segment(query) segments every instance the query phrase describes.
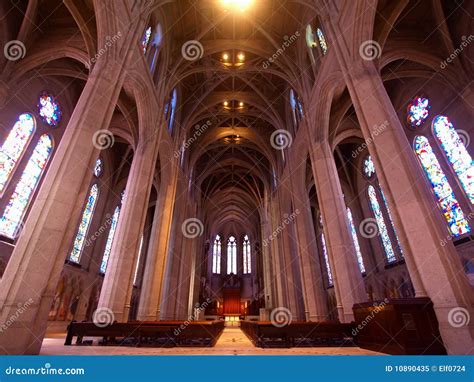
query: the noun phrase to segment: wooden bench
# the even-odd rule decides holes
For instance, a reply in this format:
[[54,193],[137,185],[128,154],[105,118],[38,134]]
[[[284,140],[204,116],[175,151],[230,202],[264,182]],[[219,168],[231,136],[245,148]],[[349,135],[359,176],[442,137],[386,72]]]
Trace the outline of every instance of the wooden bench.
[[282,327],[277,327],[270,322],[256,321],[241,321],[241,328],[255,346],[265,348],[272,347],[276,348],[336,346],[355,346],[352,340],[352,336],[353,324],[343,324],[335,322],[293,322],[286,326]]
[[74,337],[77,337],[76,344],[81,345],[84,337],[101,337],[100,345],[139,346],[168,347],[185,346],[213,347],[224,329],[224,322],[220,321],[167,321],[145,322],[136,321],[125,323],[114,323],[101,327],[92,322],[73,322],[69,324],[65,345],[71,345]]

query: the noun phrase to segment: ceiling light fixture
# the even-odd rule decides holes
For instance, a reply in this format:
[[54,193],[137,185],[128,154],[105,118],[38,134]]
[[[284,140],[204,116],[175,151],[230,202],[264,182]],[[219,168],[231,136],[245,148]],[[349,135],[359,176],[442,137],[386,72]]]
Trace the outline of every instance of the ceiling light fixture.
[[244,11],[250,7],[254,1],[255,0],[221,0],[222,5],[227,9],[231,8],[232,9],[237,10]]

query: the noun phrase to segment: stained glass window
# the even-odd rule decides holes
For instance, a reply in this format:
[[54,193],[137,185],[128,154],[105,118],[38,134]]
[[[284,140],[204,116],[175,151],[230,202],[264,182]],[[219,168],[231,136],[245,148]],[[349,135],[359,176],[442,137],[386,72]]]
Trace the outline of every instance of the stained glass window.
[[455,238],[471,231],[469,225],[448,181],[444,172],[441,168],[437,159],[427,138],[423,136],[418,136],[415,140],[415,151],[419,158],[425,172],[430,181],[439,206],[441,207],[451,233]]
[[146,54],[151,38],[152,33],[152,29],[151,26],[146,29],[142,38],[142,42],[141,43],[143,51]]
[[40,137],[34,150],[10,199],[0,220],[0,233],[10,238],[14,239],[20,226],[31,198],[37,186],[52,151],[53,143],[49,135],[45,134]]
[[306,42],[308,47],[311,48],[315,48],[318,44],[315,40],[315,36],[312,28],[311,25],[307,25],[306,32]]
[[246,274],[250,274],[251,272],[251,248],[249,239],[247,235],[244,236],[243,247],[243,273]]
[[407,121],[411,127],[420,127],[429,115],[429,110],[431,106],[429,105],[429,101],[427,98],[419,97],[415,97],[412,101],[408,106],[407,111]]
[[317,27],[316,32],[319,42],[319,44],[324,55],[326,55],[328,50],[328,47],[325,36],[323,32],[319,27],[318,29]]
[[368,189],[369,198],[372,210],[375,216],[379,232],[385,252],[386,256],[388,262],[392,262],[396,260],[396,258],[384,219],[376,193],[375,189],[371,184]]
[[86,236],[91,223],[97,200],[98,194],[98,187],[95,183],[91,188],[83,214],[81,220],[75,240],[69,258],[72,262],[79,263],[86,239]]
[[168,130],[171,132],[173,128],[175,115],[177,102],[177,91],[178,90],[174,89],[170,101],[169,109],[168,109],[170,113],[168,123]]
[[366,158],[364,161],[364,166],[363,164],[364,170],[364,174],[368,177],[366,178],[371,178],[375,173],[375,167],[370,155],[366,157]]
[[100,272],[104,274],[106,270],[111,250],[116,229],[120,212],[120,207],[117,206],[112,217],[110,228],[107,239],[103,257],[102,260],[100,268]]
[[2,193],[14,169],[18,163],[35,130],[35,120],[31,114],[21,114],[11,130],[2,146],[0,153],[0,193]]
[[351,208],[347,208],[347,215],[354,245],[356,250],[356,254],[358,263],[361,273],[365,273],[365,268],[363,259],[356,230],[354,224],[352,213],[350,209]]
[[323,256],[326,268],[328,280],[328,283],[331,287],[333,284],[333,279],[331,270],[329,262],[328,253],[325,237],[324,233],[322,233],[321,236],[321,241]]
[[44,122],[49,125],[53,127],[57,126],[60,122],[62,113],[61,114],[61,109],[59,103],[55,101],[54,97],[49,94],[45,92],[40,95],[38,107],[39,114]]
[[399,251],[403,258],[403,252],[395,227],[389,207],[382,189],[380,187],[380,193],[381,193],[384,204],[393,230],[393,232],[397,241],[397,247]]
[[472,159],[467,150],[463,142],[459,136],[453,125],[446,116],[436,116],[433,121],[433,127],[434,133],[438,139],[460,182],[471,202],[474,203],[474,167]]
[[227,250],[227,274],[237,274],[237,265],[236,240],[234,236],[231,236],[228,241]]
[[214,241],[213,250],[213,273],[218,274],[222,273],[221,272],[221,240],[219,235],[216,235],[216,237]]
[[101,159],[99,157],[96,162],[94,168],[94,174],[96,177],[100,177],[102,173],[103,169],[103,163]]

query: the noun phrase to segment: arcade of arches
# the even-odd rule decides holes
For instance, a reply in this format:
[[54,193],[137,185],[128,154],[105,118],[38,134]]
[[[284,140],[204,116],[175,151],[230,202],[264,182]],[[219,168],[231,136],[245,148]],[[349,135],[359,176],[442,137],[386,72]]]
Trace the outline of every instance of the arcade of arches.
[[7,354],[39,354],[46,332],[63,331],[71,320],[91,320],[98,313],[111,315],[114,320],[186,320],[200,306],[200,319],[226,319],[233,326],[240,318],[265,319],[276,309],[283,309],[293,321],[354,321],[353,304],[390,299],[430,297],[448,354],[472,354],[474,330],[474,176],[472,136],[474,48],[472,31],[473,1],[305,0],[222,1],[218,0],[25,0],[0,3],[0,39],[3,54],[0,58],[0,159],[0,323],[0,352]]

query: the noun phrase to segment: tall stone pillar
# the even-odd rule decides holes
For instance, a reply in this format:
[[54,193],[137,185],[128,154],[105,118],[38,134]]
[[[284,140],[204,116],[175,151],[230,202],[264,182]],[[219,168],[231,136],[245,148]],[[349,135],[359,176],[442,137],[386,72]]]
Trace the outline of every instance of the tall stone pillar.
[[331,149],[327,142],[321,143],[316,142],[311,149],[311,157],[316,189],[323,222],[324,231],[337,302],[338,315],[341,322],[349,322],[353,320],[352,308],[354,304],[366,301],[366,296],[364,284],[357,262],[356,252],[348,224],[346,210],[339,178]]
[[[379,73],[373,61],[364,60],[355,51],[351,56],[348,46],[356,46],[352,41],[350,45],[345,35],[341,31],[337,23],[329,21],[326,28],[330,35],[358,117],[360,125],[376,168],[379,181],[384,190],[401,243],[404,249],[404,255],[409,272],[416,290],[424,290],[433,302],[444,344],[450,354],[473,354],[474,314],[473,303],[474,297],[460,260],[451,240],[446,243],[448,231],[430,192],[423,179],[424,175],[391,102]],[[459,325],[452,320],[458,313],[472,318],[466,321],[466,325]]]
[[[95,133],[100,129],[108,129],[124,79],[124,68],[131,45],[135,49],[138,25],[130,20],[130,29],[107,53],[98,60],[91,73],[55,154],[12,255],[0,284],[0,322],[10,324],[0,337],[0,354],[39,354],[47,324],[48,314],[64,262],[76,231],[70,228],[76,224],[80,217],[84,200],[93,174],[93,167],[98,155],[98,148],[94,147]],[[111,6],[126,19],[129,13],[119,5],[107,0],[107,6]]]

